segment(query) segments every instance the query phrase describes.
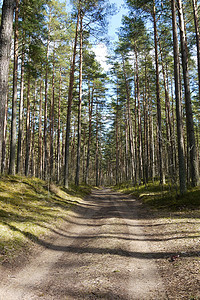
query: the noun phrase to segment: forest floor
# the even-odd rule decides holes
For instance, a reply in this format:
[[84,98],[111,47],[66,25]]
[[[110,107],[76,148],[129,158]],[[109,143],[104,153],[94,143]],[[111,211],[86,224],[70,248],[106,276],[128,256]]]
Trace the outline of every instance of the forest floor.
[[0,300],[16,300],[43,299],[47,300],[94,299],[121,299],[125,300],[160,299],[200,299],[200,216],[190,213],[164,213],[153,210],[143,205],[141,201],[132,198],[126,195],[106,189],[93,190],[93,192],[83,200],[79,200],[75,209],[67,214],[61,226],[55,226],[51,230],[52,234],[48,236],[42,236],[35,239],[30,256],[22,252],[12,263],[3,261],[0,268]]

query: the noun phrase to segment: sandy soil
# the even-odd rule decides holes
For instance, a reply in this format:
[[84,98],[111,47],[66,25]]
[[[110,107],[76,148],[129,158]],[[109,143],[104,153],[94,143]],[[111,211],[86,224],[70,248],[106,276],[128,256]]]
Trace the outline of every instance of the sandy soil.
[[[133,299],[137,300],[148,299],[192,299],[182,294],[181,298],[176,298],[177,293],[169,288],[169,280],[173,278],[173,270],[169,271],[172,263],[170,259],[174,252],[166,250],[160,235],[160,230],[165,230],[163,221],[153,220],[146,209],[137,201],[127,196],[106,189],[94,191],[80,206],[78,210],[69,214],[62,229],[56,229],[52,238],[39,241],[38,248],[33,250],[34,254],[24,266],[1,267],[0,300],[19,300],[43,299],[47,300],[76,299],[121,299],[126,300]],[[161,227],[157,229],[158,221]]]

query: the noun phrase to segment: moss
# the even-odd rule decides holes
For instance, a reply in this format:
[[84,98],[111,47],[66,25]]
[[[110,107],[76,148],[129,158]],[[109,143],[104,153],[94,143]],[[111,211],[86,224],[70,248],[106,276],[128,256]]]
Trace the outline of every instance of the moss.
[[15,253],[19,250],[26,244],[38,242],[42,236],[49,234],[54,227],[59,225],[62,220],[66,218],[68,212],[73,206],[78,205],[79,201],[87,194],[91,192],[91,187],[88,186],[72,187],[68,190],[65,189],[36,178],[29,178],[21,176],[1,176],[0,179],[0,261],[11,259]]
[[122,192],[130,194],[140,199],[145,203],[154,208],[159,209],[164,209],[173,211],[177,211],[191,209],[200,209],[200,187],[188,188],[188,192],[181,196],[177,194],[177,190],[175,187],[173,188],[166,184],[166,185],[161,186],[158,181],[153,183],[151,182],[145,186],[146,185],[142,185],[134,187],[130,185],[130,183],[123,184],[118,186],[115,186],[114,189]]

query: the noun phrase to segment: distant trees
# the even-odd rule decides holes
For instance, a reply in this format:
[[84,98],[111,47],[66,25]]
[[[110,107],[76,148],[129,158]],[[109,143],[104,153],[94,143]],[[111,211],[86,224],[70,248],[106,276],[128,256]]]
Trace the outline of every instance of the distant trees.
[[[167,1],[144,0],[126,0],[131,13],[124,17],[122,26],[119,35],[120,42],[117,47],[126,58],[126,63],[132,65],[132,70],[128,81],[129,89],[125,88],[121,97],[127,99],[127,107],[124,114],[119,118],[119,111],[113,108],[114,117],[113,121],[116,129],[112,142],[116,141],[116,153],[119,153],[118,149],[120,143],[122,148],[121,157],[116,154],[116,158],[111,167],[116,176],[116,183],[130,180],[135,184],[145,183],[159,176],[161,186],[165,181],[165,173],[167,180],[176,186],[179,177],[180,194],[186,191],[186,183],[196,186],[199,181],[199,165],[198,158],[200,154],[196,144],[199,139],[199,130],[195,130],[199,123],[199,108],[195,109],[195,99],[190,92],[190,70],[194,70],[195,65],[192,61],[188,48],[186,36],[186,31],[192,28],[196,38],[196,48],[199,52],[197,5],[194,0],[190,4],[186,1],[171,1],[171,7]],[[115,58],[121,66],[112,74],[116,87],[115,98],[119,108],[121,80],[123,80],[126,87],[127,77],[126,72],[121,72],[121,79],[119,77],[119,68],[124,69],[123,62],[119,56]],[[190,23],[190,27],[184,23],[183,4],[192,9],[187,14],[187,22]],[[200,91],[194,90],[193,95],[198,96]],[[130,122],[135,125],[131,129],[127,127]],[[131,157],[134,157],[134,167],[131,163]],[[153,37],[154,43],[150,42],[149,36]],[[124,167],[119,167],[119,160]],[[119,141],[119,130],[122,134]],[[176,103],[174,103],[174,94],[175,92]],[[123,168],[128,171],[121,172]],[[179,51],[179,46],[181,50],[181,57]],[[151,58],[154,54],[154,62]],[[148,23],[148,28],[144,26]],[[116,63],[112,66],[115,68]]]
[[[98,184],[102,177],[100,169],[101,161],[101,132],[103,127],[101,119],[102,102],[105,98],[103,84],[105,76],[91,49],[88,39],[91,31],[94,36],[96,30],[98,37],[103,33],[107,16],[111,7],[105,0],[95,4],[90,1],[73,6],[79,7],[76,21],[65,9],[65,5],[56,0],[48,1],[43,0],[21,1],[5,1],[2,8],[1,45],[6,45],[7,48],[1,51],[1,60],[2,80],[1,88],[5,91],[1,93],[2,98],[1,121],[1,172],[12,174],[19,173],[28,176],[34,176],[63,183],[68,187],[69,182],[75,181],[78,186],[81,181],[88,182],[94,178],[93,174],[98,174]],[[13,52],[11,52],[12,31],[14,11],[15,15],[13,45]],[[13,61],[8,78],[9,54],[13,54]],[[98,160],[98,164],[90,163]],[[83,67],[83,73],[79,72]],[[81,113],[85,115],[81,119]],[[88,90],[84,88],[88,85]],[[94,106],[99,108],[94,110]],[[98,153],[93,149],[98,149]]]
[[[12,174],[16,173],[39,177],[49,181],[56,181],[68,188],[73,181],[77,186],[81,183],[101,185],[118,183],[129,181],[134,185],[138,185],[159,179],[161,186],[167,181],[170,185],[180,186],[180,194],[186,193],[187,185],[197,186],[199,182],[200,154],[199,150],[200,136],[200,115],[199,98],[200,92],[199,29],[197,1],[175,0],[168,1],[146,0],[126,0],[130,13],[123,18],[122,26],[119,31],[119,40],[109,61],[112,66],[108,77],[103,71],[92,50],[92,42],[100,41],[105,32],[108,18],[114,11],[107,0],[74,1],[71,14],[66,12],[65,4],[57,0],[11,0],[3,1],[0,34],[0,150],[1,172]],[[197,62],[192,58],[197,55]]]

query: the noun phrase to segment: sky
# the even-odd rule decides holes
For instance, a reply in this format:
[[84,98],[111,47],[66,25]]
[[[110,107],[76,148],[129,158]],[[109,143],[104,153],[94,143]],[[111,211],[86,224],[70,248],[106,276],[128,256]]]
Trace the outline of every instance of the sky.
[[[111,41],[117,41],[117,31],[121,25],[122,16],[127,14],[127,8],[125,8],[125,5],[123,0],[110,0],[111,5],[113,2],[117,7],[118,13],[110,18],[108,30],[108,34]],[[100,43],[92,49],[95,52],[97,60],[101,63],[102,68],[106,71],[110,70],[109,69],[109,66],[106,61],[106,58],[109,53],[109,50],[105,43]]]
[[117,40],[117,33],[116,35],[117,30],[121,25],[121,20],[123,15],[126,15],[128,10],[125,7],[125,5],[124,0],[110,0],[110,3],[113,4],[113,3],[117,6],[118,12],[118,13],[110,18],[109,26],[108,30],[108,34],[110,35],[112,39]]

